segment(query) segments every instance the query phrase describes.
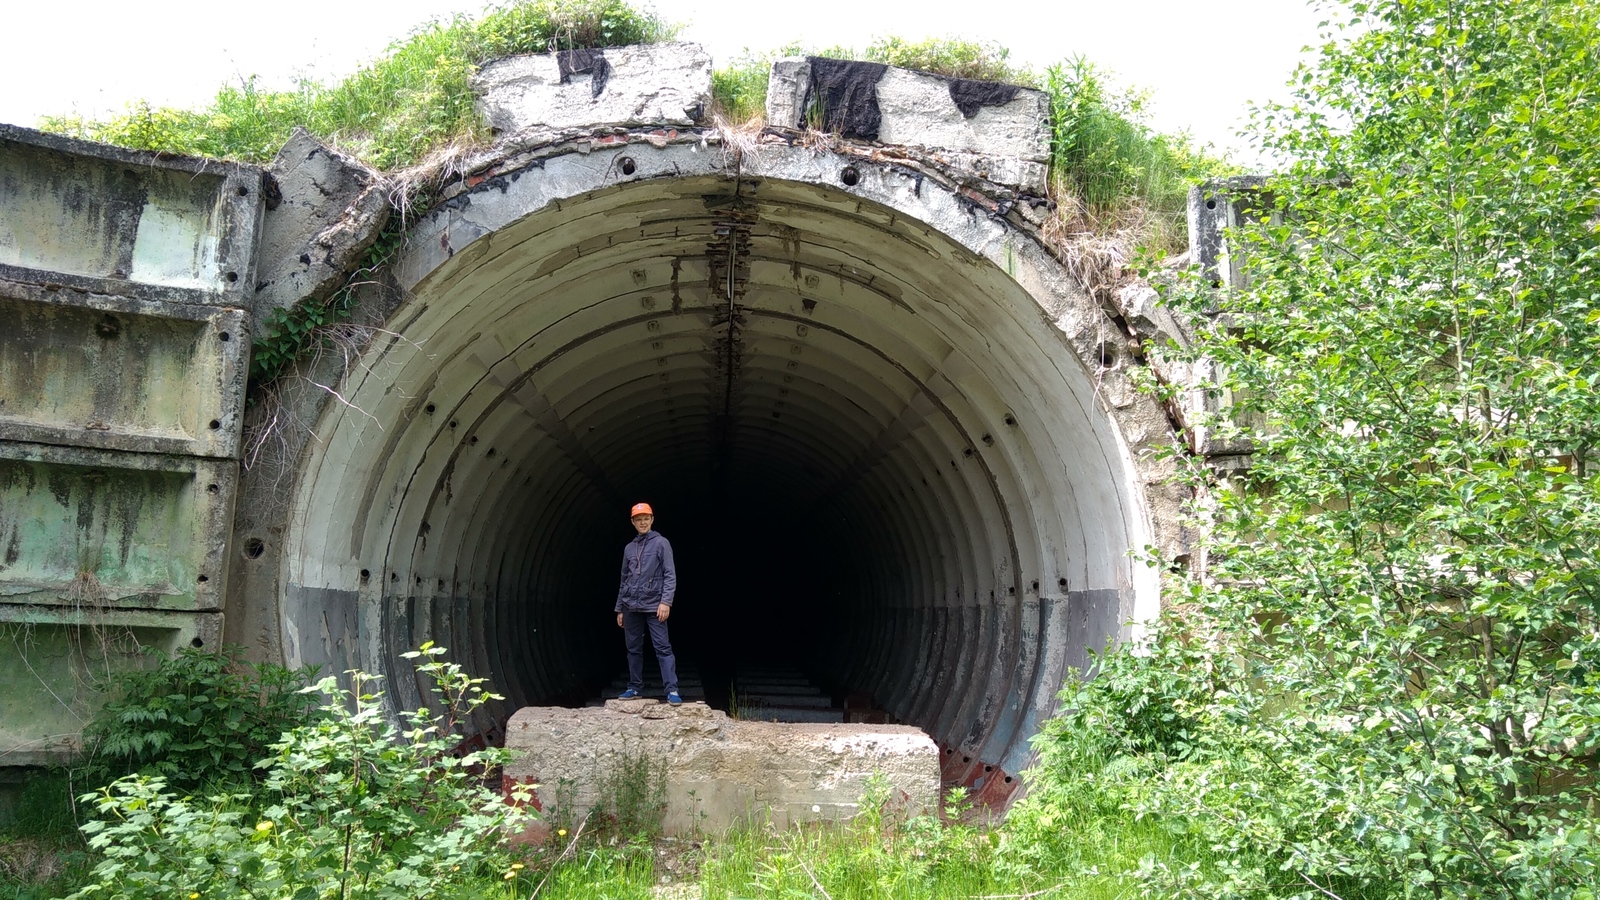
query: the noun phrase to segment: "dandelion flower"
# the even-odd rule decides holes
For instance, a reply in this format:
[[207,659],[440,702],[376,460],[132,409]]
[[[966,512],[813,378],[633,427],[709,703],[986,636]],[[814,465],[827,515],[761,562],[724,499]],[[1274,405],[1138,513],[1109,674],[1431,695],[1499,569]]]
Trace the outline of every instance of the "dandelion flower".
[[513,871],[518,870],[525,868],[525,864],[521,862],[516,862],[511,865],[511,868]]
[[562,828],[557,831],[558,836],[564,837],[568,834],[567,829]]
[[507,871],[503,876],[503,880],[513,880],[516,876],[516,871]]
[[270,830],[274,827],[274,823],[268,820],[265,820],[258,823],[254,828],[259,832],[265,832]]

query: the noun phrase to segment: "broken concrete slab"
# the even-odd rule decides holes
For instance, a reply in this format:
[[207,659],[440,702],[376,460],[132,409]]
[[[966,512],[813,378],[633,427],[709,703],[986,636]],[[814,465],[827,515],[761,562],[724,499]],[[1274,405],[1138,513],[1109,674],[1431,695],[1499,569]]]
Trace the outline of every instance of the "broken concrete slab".
[[775,60],[768,81],[767,124],[787,128],[818,128],[848,137],[937,151],[953,168],[998,184],[1042,195],[1048,171],[1050,133],[1048,96],[1041,91],[1001,83],[954,78],[874,63],[806,57]]
[[322,144],[305,129],[297,127],[274,161],[270,173],[275,192],[269,190],[253,304],[258,320],[276,309],[292,307],[302,302],[324,300],[342,286],[387,222],[391,207],[383,176],[360,162]]
[[[888,781],[891,803],[909,815],[936,811],[940,789],[939,752],[932,739],[919,729],[903,726],[826,724],[785,724],[734,720],[700,702],[673,707],[650,700],[610,701],[602,708],[528,707],[513,715],[507,725],[505,746],[517,755],[504,772],[505,786],[535,784],[540,809],[576,820],[601,801],[606,778],[626,762],[642,757],[666,766],[664,829],[670,835],[721,831],[754,817],[768,817],[780,827],[799,822],[844,820],[856,815],[869,778],[879,774]],[[557,802],[568,802],[570,810],[553,810]]]
[[702,118],[711,98],[711,58],[698,43],[668,43],[518,56],[486,63],[472,81],[479,96],[477,110],[498,134],[512,134],[531,129],[559,129],[593,125],[691,125]]

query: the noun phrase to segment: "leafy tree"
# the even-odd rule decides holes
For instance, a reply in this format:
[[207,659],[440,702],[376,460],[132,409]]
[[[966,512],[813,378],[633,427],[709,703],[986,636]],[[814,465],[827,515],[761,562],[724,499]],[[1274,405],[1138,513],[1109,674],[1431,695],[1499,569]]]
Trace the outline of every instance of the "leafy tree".
[[[1193,290],[1184,302],[1202,327],[1200,352],[1219,363],[1255,451],[1249,472],[1219,486],[1197,470],[1212,528],[1207,579],[1186,582],[1150,656],[1116,655],[1104,661],[1109,678],[1068,690],[1069,706],[1111,710],[1090,747],[1159,764],[1128,804],[1208,840],[1217,855],[1205,865],[1150,865],[1153,894],[1198,897],[1594,897],[1599,874],[1595,770],[1600,708],[1600,471],[1600,273],[1596,272],[1600,193],[1600,5],[1586,0],[1350,0],[1329,8],[1334,20],[1319,60],[1297,73],[1295,102],[1261,111],[1256,133],[1286,169],[1257,196],[1263,212],[1229,236],[1246,284]],[[1084,736],[1055,729],[1047,740],[1072,744]]]

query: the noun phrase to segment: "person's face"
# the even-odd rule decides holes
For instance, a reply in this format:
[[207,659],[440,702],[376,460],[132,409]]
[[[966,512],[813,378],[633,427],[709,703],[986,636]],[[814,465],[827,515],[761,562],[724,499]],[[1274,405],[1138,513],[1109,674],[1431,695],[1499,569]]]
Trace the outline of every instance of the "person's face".
[[653,521],[653,515],[645,514],[641,514],[632,517],[631,521],[636,530],[640,535],[650,531]]

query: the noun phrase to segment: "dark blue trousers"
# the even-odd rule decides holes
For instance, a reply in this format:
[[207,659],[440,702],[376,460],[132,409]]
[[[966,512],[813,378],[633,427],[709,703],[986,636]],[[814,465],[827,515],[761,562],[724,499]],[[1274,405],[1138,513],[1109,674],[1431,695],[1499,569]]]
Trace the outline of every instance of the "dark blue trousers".
[[626,610],[622,612],[629,670],[629,689],[641,690],[643,685],[643,650],[645,634],[649,633],[660,669],[665,690],[669,693],[678,691],[678,682],[674,655],[669,641],[668,624],[658,620],[655,612],[639,612]]

